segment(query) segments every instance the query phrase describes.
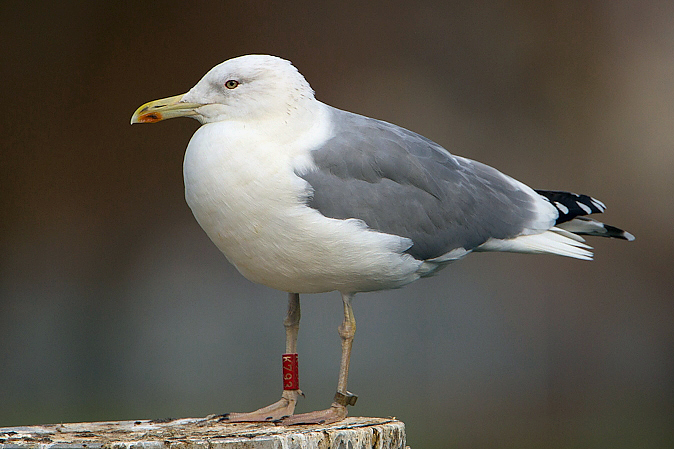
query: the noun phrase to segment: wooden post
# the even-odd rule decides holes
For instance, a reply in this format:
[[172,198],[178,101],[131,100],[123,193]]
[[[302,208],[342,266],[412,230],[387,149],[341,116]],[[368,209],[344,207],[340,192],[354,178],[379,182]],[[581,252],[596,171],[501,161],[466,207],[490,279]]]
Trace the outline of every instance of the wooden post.
[[320,449],[406,449],[406,437],[404,423],[394,419],[351,417],[340,422],[328,425],[279,426],[272,423],[220,423],[213,419],[140,420],[136,421],[101,422],[60,424],[0,428],[0,449],[53,449],[70,448],[89,449],[96,448],[107,449]]

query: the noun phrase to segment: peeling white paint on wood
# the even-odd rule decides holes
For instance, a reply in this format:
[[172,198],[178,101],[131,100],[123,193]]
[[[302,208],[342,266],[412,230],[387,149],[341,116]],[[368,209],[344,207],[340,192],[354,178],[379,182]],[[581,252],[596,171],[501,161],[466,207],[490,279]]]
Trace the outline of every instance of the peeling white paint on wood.
[[94,448],[109,449],[325,449],[406,449],[405,424],[395,419],[352,417],[331,425],[312,425],[282,426],[271,423],[219,423],[216,419],[192,418],[169,420],[148,420],[58,424],[0,428],[0,449],[56,449],[67,448],[90,449]]

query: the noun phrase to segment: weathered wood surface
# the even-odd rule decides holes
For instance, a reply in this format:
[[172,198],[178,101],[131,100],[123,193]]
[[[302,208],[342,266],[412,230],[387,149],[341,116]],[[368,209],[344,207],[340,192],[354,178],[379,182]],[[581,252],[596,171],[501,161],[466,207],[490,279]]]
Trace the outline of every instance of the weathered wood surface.
[[58,424],[0,428],[0,449],[24,449],[28,448],[53,449],[69,448],[160,449],[337,449],[406,449],[406,437],[404,423],[393,419],[352,417],[331,425],[278,426],[272,423],[220,423],[212,419],[149,420]]

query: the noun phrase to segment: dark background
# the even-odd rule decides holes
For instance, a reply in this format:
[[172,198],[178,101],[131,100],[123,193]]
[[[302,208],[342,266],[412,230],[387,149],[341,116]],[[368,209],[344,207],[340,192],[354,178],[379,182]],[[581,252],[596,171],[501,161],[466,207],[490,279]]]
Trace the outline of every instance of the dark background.
[[[291,60],[310,82],[321,102],[389,121],[426,135],[455,153],[484,162],[536,188],[571,190],[594,195],[609,205],[603,220],[635,233],[635,243],[593,239],[597,260],[586,262],[550,256],[475,254],[428,279],[399,290],[358,295],[354,303],[358,323],[349,388],[361,398],[351,415],[395,416],[406,422],[412,448],[453,447],[619,447],[662,448],[674,445],[674,241],[671,229],[674,218],[674,5],[671,1],[429,2],[284,2],[18,2],[0,2],[1,112],[0,186],[0,426],[61,422],[198,416],[257,408],[279,398],[286,295],[248,282],[230,266],[197,225],[183,199],[182,156],[197,121],[173,120],[151,126],[129,126],[130,115],[142,102],[186,92],[213,65],[240,54],[268,52]],[[337,379],[341,301],[333,294],[304,296],[300,343],[302,387],[307,396],[297,407],[300,412],[329,406]]]

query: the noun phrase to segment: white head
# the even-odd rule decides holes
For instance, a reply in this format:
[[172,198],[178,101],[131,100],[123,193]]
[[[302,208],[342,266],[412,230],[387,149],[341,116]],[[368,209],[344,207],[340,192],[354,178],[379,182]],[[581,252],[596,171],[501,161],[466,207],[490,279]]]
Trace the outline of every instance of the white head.
[[131,123],[154,122],[174,117],[185,116],[195,118],[203,124],[227,120],[262,120],[287,115],[311,102],[315,101],[313,91],[305,79],[290,62],[274,56],[264,55],[247,55],[228,60],[214,67],[186,94],[146,103],[135,112],[132,118]]

